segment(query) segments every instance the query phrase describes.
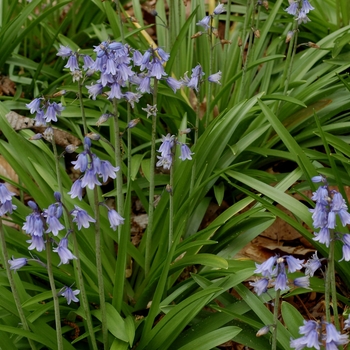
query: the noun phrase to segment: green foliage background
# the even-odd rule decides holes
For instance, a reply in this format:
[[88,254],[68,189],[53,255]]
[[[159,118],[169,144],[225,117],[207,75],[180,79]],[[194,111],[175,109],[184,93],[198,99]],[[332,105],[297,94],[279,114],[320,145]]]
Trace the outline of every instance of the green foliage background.
[[[238,0],[226,5],[227,12],[220,16],[220,34],[232,44],[214,46],[212,72],[222,71],[221,85],[212,86],[210,103],[207,98],[208,82],[202,86],[198,100],[214,116],[207,127],[201,121],[198,141],[192,149],[194,162],[175,162],[174,209],[174,243],[168,252],[169,210],[169,194],[163,189],[169,182],[169,174],[155,173],[156,193],[161,197],[155,210],[150,273],[145,277],[145,241],[135,248],[128,239],[125,252],[133,261],[132,276],[125,279],[125,267],[119,264],[115,248],[122,238],[110,229],[106,211],[101,210],[101,226],[103,234],[103,273],[111,349],[182,349],[213,349],[230,339],[254,349],[270,349],[269,336],[255,338],[256,331],[273,320],[264,304],[270,297],[256,297],[242,282],[254,274],[254,262],[233,259],[235,255],[249,242],[270,226],[278,216],[292,226],[323,255],[327,255],[326,248],[311,239],[312,220],[308,208],[311,200],[299,201],[290,195],[315,188],[309,178],[321,173],[344,194],[343,185],[349,185],[350,79],[350,3],[346,0],[313,0],[314,11],[310,13],[311,22],[299,27],[295,56],[290,60],[286,59],[289,45],[285,43],[287,33],[294,26],[294,19],[284,11],[289,2],[281,0],[270,1],[268,10],[248,0]],[[62,89],[68,92],[59,99],[66,106],[56,126],[82,139],[80,106],[76,96],[78,89],[64,65],[64,61],[55,55],[60,43],[86,54],[93,54],[93,47],[105,40],[121,41],[121,30],[130,46],[144,52],[154,41],[172,56],[166,66],[167,73],[179,79],[199,62],[206,73],[210,71],[210,49],[206,36],[190,39],[198,30],[196,23],[215,7],[214,1],[191,0],[186,9],[182,1],[157,1],[155,24],[146,24],[139,0],[131,1],[135,20],[131,20],[125,11],[122,29],[113,2],[96,0],[54,1],[33,0],[30,4],[23,1],[1,1],[0,18],[0,70],[16,83],[16,96],[0,96],[1,127],[0,152],[19,176],[17,187],[34,200],[40,208],[47,208],[58,188],[54,156],[45,141],[28,141],[34,132],[28,129],[14,131],[5,117],[12,110],[28,115],[25,104],[35,97],[52,94]],[[34,339],[38,349],[56,349],[53,310],[46,269],[32,263],[13,275],[31,332],[21,328],[5,270],[0,270],[0,349],[29,348],[27,338]],[[131,116],[142,121],[132,130],[131,181],[123,189],[124,193],[138,198],[147,212],[151,130],[151,123],[141,108],[152,103],[152,96],[144,95]],[[196,108],[193,95],[186,87],[176,94],[160,82],[157,103],[160,118],[157,125],[157,138],[196,124]],[[94,230],[92,226],[78,234],[82,267],[97,339],[101,340],[99,302],[95,261]],[[80,335],[73,342],[70,337],[71,327],[63,326],[64,349],[86,349],[89,345],[80,304],[68,305],[61,300],[61,317],[79,325]],[[112,112],[112,106],[103,96],[91,101],[84,87],[84,106],[90,132],[99,132],[113,143],[113,125],[95,126],[100,114]],[[286,325],[278,324],[278,349],[289,349],[290,336],[297,336],[296,324],[301,324],[301,315],[288,304],[283,302],[282,313]],[[6,227],[6,238],[9,255],[29,257],[27,236],[15,227]],[[72,183],[61,158],[61,172],[64,202],[71,209],[76,203],[92,215],[90,192],[82,202],[67,195]],[[58,256],[53,259],[53,270],[57,289],[75,282],[74,265],[59,265]],[[224,197],[229,207],[203,229],[202,223],[210,203],[216,201],[220,206]],[[18,208],[12,216],[13,221],[21,227],[30,210],[21,199],[14,199]],[[291,161],[294,171],[269,175],[265,170],[277,162]],[[94,152],[113,163],[114,152],[106,143],[94,142]],[[346,286],[350,287],[349,269],[344,263],[336,263],[336,268]],[[127,105],[119,103],[120,127],[123,131],[127,124]],[[178,278],[183,270],[194,265],[198,271],[179,283]],[[250,26],[253,10],[255,24],[261,35],[255,38]],[[125,222],[130,222],[131,202],[125,201]],[[313,290],[322,291],[322,284],[315,278],[311,284]],[[130,237],[130,223],[122,227],[122,237]],[[128,153],[125,153],[121,168],[126,177]],[[99,198],[115,196],[115,190],[105,193],[100,190]],[[196,176],[193,192],[189,187],[192,171]],[[291,218],[277,207],[277,203],[291,211]],[[144,30],[149,27],[156,29],[153,39]],[[341,258],[341,246],[336,246],[336,262]],[[238,45],[241,39],[250,49],[248,57],[244,46]],[[36,253],[42,261],[46,261],[46,253]],[[189,135],[185,142],[194,143],[193,135]],[[127,149],[125,136],[122,146]]]

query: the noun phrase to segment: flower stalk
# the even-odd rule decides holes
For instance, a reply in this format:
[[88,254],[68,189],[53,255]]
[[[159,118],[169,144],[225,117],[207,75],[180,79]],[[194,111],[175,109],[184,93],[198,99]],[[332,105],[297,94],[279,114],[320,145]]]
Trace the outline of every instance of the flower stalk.
[[61,323],[60,313],[60,309],[57,290],[56,289],[54,276],[53,275],[51,254],[51,241],[49,237],[47,237],[46,244],[47,266],[47,271],[49,279],[50,287],[52,291],[53,300],[55,317],[56,334],[57,344],[57,349],[59,350],[63,350],[63,343]]
[[[153,113],[152,116],[151,146],[150,172],[149,202],[148,213],[148,222],[146,239],[145,254],[145,275],[147,276],[149,272],[151,263],[151,254],[152,236],[154,213],[154,201],[155,179],[155,171],[156,149],[156,135],[157,117],[157,113]],[[153,106],[157,106],[157,94],[158,82],[156,78],[154,78]]]
[[[29,327],[22,307],[21,302],[17,288],[8,263],[9,257],[7,251],[5,235],[2,220],[0,217],[0,237],[2,257],[3,265],[5,268],[7,276],[10,286],[11,290],[18,313],[20,320],[24,330],[31,332]],[[28,341],[31,349],[34,350],[36,349],[35,343],[32,339],[28,338]]]

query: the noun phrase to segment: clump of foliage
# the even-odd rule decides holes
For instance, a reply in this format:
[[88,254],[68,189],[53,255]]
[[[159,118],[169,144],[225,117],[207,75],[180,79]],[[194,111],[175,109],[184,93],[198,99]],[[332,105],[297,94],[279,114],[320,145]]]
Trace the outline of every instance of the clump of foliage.
[[[346,310],[349,300],[337,289],[335,274],[339,275],[346,290],[350,287],[349,268],[350,252],[348,200],[343,186],[349,185],[349,128],[350,92],[349,77],[350,6],[347,0],[330,1],[318,0],[249,0],[220,3],[213,1],[159,1],[148,11],[136,0],[130,6],[120,1],[77,0],[65,1],[3,1],[0,14],[1,70],[16,86],[16,93],[0,96],[1,139],[0,148],[2,159],[15,175],[0,174],[0,234],[1,238],[0,303],[0,349],[51,349],[215,349],[230,340],[253,349],[334,348],[347,344],[349,321]],[[260,264],[235,258],[238,252],[275,222],[277,217],[293,227],[315,248],[310,258],[270,253],[271,257]],[[322,319],[307,319],[286,298],[315,291],[324,295],[326,310]],[[133,217],[139,214],[147,217],[146,229],[136,238],[131,236]],[[292,164],[292,171],[270,174],[265,170],[283,160]],[[207,210],[214,201],[223,209],[213,220],[206,221]],[[339,302],[343,306],[342,315],[335,306]],[[294,193],[303,196],[304,201],[296,200]],[[304,193],[308,190],[314,192],[310,199]],[[280,206],[292,212],[290,217]]]

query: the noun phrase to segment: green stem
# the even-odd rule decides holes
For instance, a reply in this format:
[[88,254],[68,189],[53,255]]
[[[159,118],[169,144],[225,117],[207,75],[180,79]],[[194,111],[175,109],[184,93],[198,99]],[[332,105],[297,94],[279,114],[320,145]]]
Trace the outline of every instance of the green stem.
[[277,328],[279,311],[280,295],[280,290],[277,290],[276,292],[274,304],[273,324],[272,341],[271,346],[271,350],[276,350],[277,348]]
[[[246,97],[246,86],[247,88],[246,80],[250,83],[250,79],[246,79],[247,69],[250,57],[251,51],[252,51],[253,39],[254,34],[252,29],[249,30],[248,41],[248,47],[246,53],[246,58],[244,62],[242,75],[240,89],[239,97],[239,101],[240,101]],[[254,6],[253,1],[250,0],[248,6],[248,12],[247,16],[248,18],[252,18],[251,20],[250,27],[254,27],[254,12],[253,10]],[[247,29],[248,24],[248,20],[246,23],[245,21],[245,29]],[[245,44],[243,44],[243,52],[244,50]]]
[[293,35],[289,43],[286,60],[285,59],[284,69],[281,81],[280,88],[284,90],[283,94],[285,95],[287,93],[289,86],[289,82],[291,74],[293,63],[293,59],[295,54],[297,41],[298,32],[297,30],[298,26],[298,22],[294,20],[294,22],[292,30],[294,34]]
[[331,300],[332,304],[334,323],[337,330],[340,330],[340,326],[338,313],[337,298],[336,286],[335,275],[335,265],[334,261],[335,243],[335,235],[333,230],[331,230],[331,236],[328,260],[328,268],[330,287]]
[[[148,214],[148,224],[146,237],[145,258],[145,276],[149,273],[151,262],[151,255],[152,233],[153,228],[154,206],[154,201],[155,179],[155,175],[154,173],[155,169],[156,147],[156,135],[157,115],[152,115],[152,123],[151,146],[150,173],[149,203]],[[153,107],[157,104],[157,89],[158,83],[157,79],[154,79]]]
[[104,349],[107,350],[109,349],[108,338],[107,319],[105,301],[104,280],[103,280],[102,255],[101,233],[100,226],[99,204],[98,197],[97,187],[95,185],[94,190],[94,211],[96,223],[95,224],[95,234],[96,256],[96,264],[98,281],[98,285],[100,301],[100,305],[102,326],[102,330]]
[[85,287],[81,264],[79,249],[76,232],[75,232],[73,223],[70,216],[68,216],[68,211],[66,207],[64,207],[67,215],[69,219],[69,225],[73,241],[74,255],[78,258],[73,260],[75,277],[77,281],[77,285],[80,292],[80,298],[83,308],[82,310],[85,314],[84,321],[87,327],[93,350],[99,350],[97,345],[94,331],[91,316],[90,309],[86,292]]
[[[195,130],[193,147],[195,146],[198,140],[199,135],[199,131],[200,111],[200,106],[199,101],[200,89],[200,85],[198,85],[197,101],[196,110]],[[194,186],[196,171],[196,156],[193,160],[191,176],[189,192],[189,194],[191,194],[193,190]]]
[[[330,304],[330,275],[329,266],[327,266],[326,268],[325,291],[325,307],[326,321],[329,323],[331,323]],[[328,262],[329,264],[329,259]]]
[[[113,304],[116,308],[119,313],[121,310],[124,293],[125,275],[126,264],[127,254],[126,255],[127,247],[127,240],[122,238],[122,227],[121,225],[117,227],[118,233],[118,257],[116,265],[114,281],[113,296]],[[115,150],[115,161],[117,166],[120,166],[120,170],[117,172],[116,183],[117,194],[116,199],[116,205],[118,213],[123,217],[124,211],[123,179],[122,166],[121,141],[119,123],[118,103],[117,99],[113,99],[114,128],[115,138],[114,136],[115,144],[114,146]]]
[[123,22],[120,9],[120,4],[119,0],[115,0],[116,6],[117,15],[119,19],[119,27],[122,43],[125,44],[125,38],[123,28]]
[[174,161],[170,169],[170,171],[169,196],[170,194],[169,201],[169,235],[168,252],[169,252],[173,244],[174,232],[174,199],[173,195],[174,183]]
[[82,85],[82,81],[83,80],[79,79],[78,84],[78,92],[80,107],[82,119],[83,125],[83,130],[85,136],[88,132],[87,124],[86,119],[84,106],[83,102]]
[[[209,69],[208,76],[212,75],[213,67],[213,38],[212,30],[213,20],[213,16],[211,16],[210,19],[210,26],[208,32],[209,55]],[[212,85],[209,81],[208,83],[207,94],[207,104],[205,122],[205,127],[207,127],[210,121],[210,109],[211,99],[212,89]],[[198,97],[200,96],[198,93]]]
[[54,308],[55,316],[56,334],[57,338],[57,349],[59,350],[63,350],[63,346],[62,331],[61,327],[60,310],[58,296],[56,289],[55,282],[52,269],[51,252],[51,241],[49,236],[47,236],[46,241],[47,266],[47,271],[49,279],[50,287],[52,291],[53,297]]
[[[22,307],[21,302],[17,288],[13,277],[10,268],[8,261],[9,259],[6,244],[5,233],[3,227],[2,220],[0,217],[0,237],[2,256],[3,265],[5,268],[7,276],[10,286],[11,290],[17,309],[20,320],[24,330],[31,332],[29,327]],[[27,338],[30,346],[32,350],[35,350],[36,348],[34,341],[29,338]]]

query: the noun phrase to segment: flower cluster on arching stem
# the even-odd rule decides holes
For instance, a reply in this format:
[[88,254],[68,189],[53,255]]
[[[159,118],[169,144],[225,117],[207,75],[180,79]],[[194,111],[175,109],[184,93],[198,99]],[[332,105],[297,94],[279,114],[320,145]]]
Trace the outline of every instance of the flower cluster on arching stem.
[[314,10],[314,8],[310,3],[308,0],[289,0],[289,6],[284,10],[289,14],[295,16],[295,20],[297,20],[298,24],[305,23],[309,22],[310,20],[307,15],[311,10]]
[[[77,198],[82,201],[83,195],[83,190],[86,186],[90,189],[95,189],[93,187],[102,185],[98,178],[102,178],[102,182],[106,182],[109,178],[116,179],[116,173],[120,170],[120,166],[113,167],[109,161],[100,159],[97,155],[92,152],[91,147],[91,139],[88,137],[84,137],[84,151],[79,154],[76,161],[73,161],[74,169],[79,170],[85,174],[73,183],[71,190],[67,193],[73,198],[79,197]],[[79,229],[82,227],[88,227],[90,222],[94,222],[96,221],[83,210],[76,205],[75,208],[70,214],[74,217],[73,222],[77,223]],[[108,208],[108,217],[113,231],[118,226],[124,223],[124,219],[113,209]]]
[[[26,242],[30,243],[28,250],[35,250],[40,252],[46,249],[46,243],[49,239],[53,245],[53,252],[57,253],[60,259],[59,267],[62,264],[69,264],[72,259],[77,259],[70,250],[68,246],[68,238],[71,232],[69,230],[57,243],[56,238],[62,230],[66,229],[64,225],[60,222],[64,209],[61,200],[61,194],[55,191],[54,195],[56,202],[52,204],[46,209],[40,210],[36,203],[32,201],[28,201],[28,206],[32,209],[32,213],[27,216],[22,228],[25,233],[30,235],[31,239]],[[73,221],[77,223],[79,231],[83,227],[88,228],[91,222],[96,222],[86,211],[75,205],[75,209],[69,213],[74,218]],[[8,261],[12,270],[16,271],[26,265],[29,260],[38,262],[45,267],[46,265],[37,259],[16,258],[12,257],[12,259]],[[72,291],[68,286],[58,294],[67,298],[68,305],[72,301],[76,302],[79,301],[75,296],[80,291]]]
[[[320,229],[319,232],[314,232],[315,237],[314,240],[326,245],[328,248],[331,240],[331,230],[335,230],[337,225],[337,217],[338,217],[343,227],[350,223],[350,215],[348,212],[348,208],[344,199],[338,191],[334,190],[330,190],[326,179],[322,176],[316,176],[312,178],[313,183],[322,183],[313,194],[311,198],[316,202],[315,209],[309,209],[312,215],[314,229]],[[343,256],[342,260],[350,261],[350,234],[336,233],[336,237],[343,242]]]
[[[324,322],[317,322],[313,320],[305,321],[304,319],[303,324],[304,325],[299,327],[299,332],[302,336],[298,338],[290,340],[290,347],[297,350],[301,350],[307,348],[311,348],[320,349],[322,345],[327,349],[332,350],[332,349],[336,350],[339,346],[347,344],[349,342],[347,334],[341,334],[332,323]],[[348,328],[346,324],[345,325],[344,330]]]
[[28,104],[26,106],[30,111],[31,114],[36,114],[35,118],[34,118],[36,126],[46,126],[47,123],[56,122],[58,121],[57,117],[60,116],[64,108],[61,103],[52,102],[42,97],[36,98]]
[[168,170],[171,168],[173,162],[174,154],[174,147],[177,143],[181,148],[181,153],[179,158],[183,161],[187,159],[192,161],[192,156],[193,154],[188,146],[184,143],[177,141],[175,136],[170,134],[165,135],[167,136],[162,136],[162,143],[159,148],[158,152],[160,153],[160,156],[157,156],[158,160],[156,164],[157,167],[162,167]]
[[291,284],[296,287],[309,288],[309,277],[308,275],[301,277],[296,278],[290,283],[287,276],[287,272],[292,273],[302,269],[304,260],[297,259],[290,255],[280,257],[278,256],[273,256],[261,264],[256,264],[256,268],[255,273],[259,273],[264,277],[254,282],[250,282],[250,285],[253,287],[254,291],[258,296],[268,291],[269,285],[273,286],[275,290],[285,291],[289,290]]

